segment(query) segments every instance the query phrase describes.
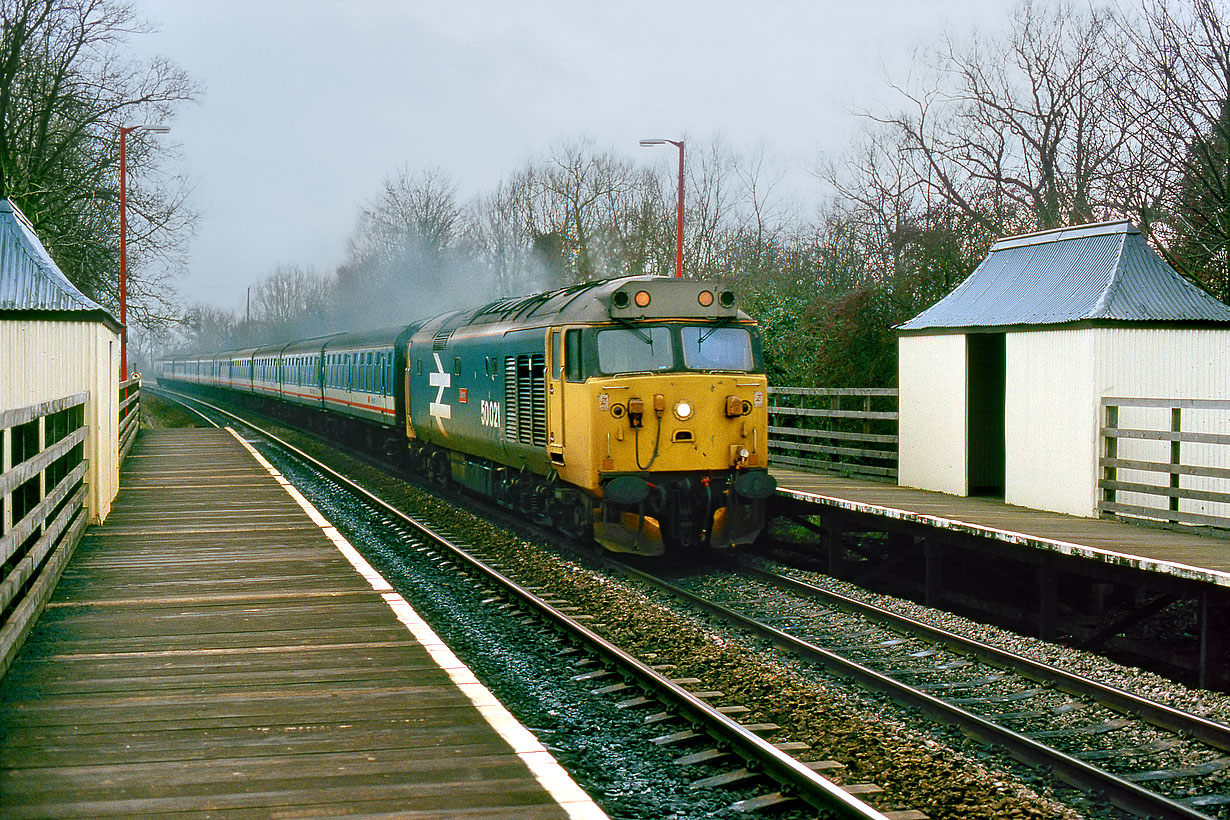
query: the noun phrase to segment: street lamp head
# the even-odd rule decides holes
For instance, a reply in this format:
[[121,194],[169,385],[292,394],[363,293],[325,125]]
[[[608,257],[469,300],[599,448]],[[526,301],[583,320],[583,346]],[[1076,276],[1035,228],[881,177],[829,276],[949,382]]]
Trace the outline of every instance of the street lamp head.
[[147,131],[153,133],[166,133],[170,131],[170,127],[163,125],[155,125],[142,124],[122,127],[120,129],[122,135],[136,131]]
[[645,147],[657,145],[666,144],[668,141],[664,139],[641,139],[639,142],[640,145]]

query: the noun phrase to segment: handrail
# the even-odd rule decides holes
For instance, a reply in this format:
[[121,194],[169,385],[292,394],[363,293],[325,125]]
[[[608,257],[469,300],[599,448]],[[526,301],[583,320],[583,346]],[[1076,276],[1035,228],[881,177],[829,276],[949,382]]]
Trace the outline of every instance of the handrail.
[[1098,513],[1103,517],[1141,519],[1184,526],[1230,530],[1230,412],[1230,400],[1105,397],[1100,401],[1100,467]]
[[85,448],[85,406],[90,394],[79,393],[30,406],[0,411],[0,431],[3,459],[0,463],[0,563],[8,568],[0,584],[0,677],[8,669],[53,590],[86,527],[88,521]]
[[898,391],[894,388],[807,388],[770,386],[768,391],[772,400],[769,406],[769,458],[772,463],[840,473],[868,479],[893,481],[897,476],[898,444]]
[[126,458],[134,443],[139,426],[140,410],[140,379],[135,377],[122,383],[119,388],[119,455],[118,460],[121,465]]

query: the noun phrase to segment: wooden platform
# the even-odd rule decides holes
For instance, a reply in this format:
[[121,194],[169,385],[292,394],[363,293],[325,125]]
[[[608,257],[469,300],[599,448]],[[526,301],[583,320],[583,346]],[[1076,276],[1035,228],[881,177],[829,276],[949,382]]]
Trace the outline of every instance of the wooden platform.
[[1065,515],[1029,509],[983,498],[968,498],[882,483],[774,467],[771,472],[778,481],[780,494],[800,501],[893,518],[1000,540],[1005,542],[1122,565],[1230,587],[1230,539],[1185,533],[1156,527]]
[[0,684],[0,818],[135,817],[331,817],[600,818],[605,816],[410,609],[335,533],[327,533],[243,444],[225,430],[143,431],[125,466],[121,493],[105,526],[89,531],[14,667]]

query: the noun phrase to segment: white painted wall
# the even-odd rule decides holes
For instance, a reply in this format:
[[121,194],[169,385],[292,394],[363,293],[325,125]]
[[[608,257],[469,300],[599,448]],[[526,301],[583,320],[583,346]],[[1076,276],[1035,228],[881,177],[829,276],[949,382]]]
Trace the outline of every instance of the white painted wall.
[[966,443],[966,344],[964,335],[899,336],[899,484],[961,495],[967,494]]
[[[1010,504],[1088,517],[1097,516],[1101,397],[1230,399],[1230,330],[1109,328],[1025,331],[1006,334],[1005,499]],[[966,495],[966,354],[963,334],[900,337],[900,485]],[[1230,468],[1230,446],[1184,443],[1183,463]],[[1230,434],[1230,411],[1184,411],[1183,430]],[[1171,458],[1168,442],[1120,440],[1119,457],[1167,463]],[[1125,409],[1120,412],[1120,426],[1169,430],[1169,412],[1164,410]],[[1211,515],[1230,515],[1230,504],[1183,499],[1180,510]],[[1164,486],[1166,476],[1150,472],[1119,470],[1119,480]],[[1226,480],[1183,477],[1182,487],[1229,492]],[[1166,503],[1155,497],[1120,492],[1120,502],[1150,506]]]
[[[1211,329],[1100,329],[1093,331],[1098,352],[1098,397],[1230,399],[1230,331]],[[1193,432],[1230,434],[1230,410],[1183,410],[1182,430]],[[1230,445],[1182,443],[1182,463],[1230,469]],[[1170,462],[1170,442],[1120,439],[1119,458],[1163,462]],[[1165,409],[1126,408],[1120,409],[1119,426],[1158,430],[1170,430],[1170,413]],[[1179,510],[1209,515],[1230,516],[1230,504],[1180,498]],[[1230,492],[1230,483],[1224,479],[1183,476],[1182,488]],[[1120,470],[1117,480],[1165,486],[1167,476],[1153,471]],[[1116,501],[1154,507],[1167,503],[1155,496],[1119,492]]]
[[0,320],[0,408],[9,409],[27,406],[85,391],[91,394],[86,404],[85,423],[89,429],[83,455],[88,461],[86,480],[89,486],[90,519],[94,523],[102,523],[118,490],[118,406],[119,336],[100,322],[23,320]]
[[1009,333],[1005,339],[1006,376],[1005,441],[1005,499],[1006,503],[1082,516],[1096,515],[1096,480],[1098,408],[1097,377],[1098,350],[1093,330],[1055,330]]

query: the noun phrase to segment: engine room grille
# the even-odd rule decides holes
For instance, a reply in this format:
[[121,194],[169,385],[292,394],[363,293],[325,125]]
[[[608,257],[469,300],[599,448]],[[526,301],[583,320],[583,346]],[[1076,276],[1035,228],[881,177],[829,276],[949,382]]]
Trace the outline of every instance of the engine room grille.
[[508,440],[534,446],[546,446],[545,358],[543,354],[523,354],[518,356],[505,358],[505,435]]
[[450,338],[453,335],[454,329],[449,329],[445,330],[442,330],[436,333],[433,340],[433,351],[441,351],[445,349]]

